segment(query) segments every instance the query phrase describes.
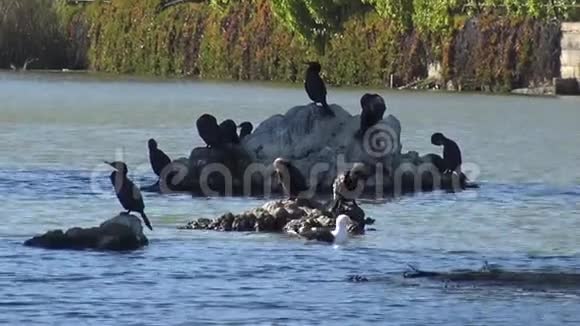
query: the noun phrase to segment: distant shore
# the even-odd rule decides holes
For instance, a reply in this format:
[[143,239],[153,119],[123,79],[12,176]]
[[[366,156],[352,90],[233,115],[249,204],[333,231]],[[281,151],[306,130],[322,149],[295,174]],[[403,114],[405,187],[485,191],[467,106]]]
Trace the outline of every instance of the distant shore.
[[[0,53],[0,68],[55,69],[61,68],[133,75],[177,76],[206,80],[270,81],[300,83],[304,74],[304,61],[316,60],[321,63],[324,78],[329,85],[405,88],[410,89],[439,89],[506,93],[518,89],[545,87],[552,79],[560,76],[561,26],[551,15],[556,12],[562,16],[567,7],[546,8],[547,12],[531,12],[526,16],[506,13],[499,9],[484,9],[475,10],[459,7],[440,12],[428,7],[415,8],[434,20],[422,20],[406,7],[396,16],[391,15],[376,3],[367,4],[357,1],[332,5],[349,14],[337,21],[335,15],[328,16],[321,22],[331,34],[312,34],[318,27],[311,24],[310,18],[298,14],[297,8],[280,8],[276,2],[268,0],[253,0],[219,5],[182,3],[158,8],[158,1],[136,1],[125,0],[79,4],[73,2],[20,0],[19,5],[3,8],[12,19],[0,29],[0,47],[14,49],[10,52]],[[36,10],[42,10],[41,20],[31,18]],[[425,81],[430,81],[435,72],[437,82],[420,85]],[[292,17],[303,27],[298,27],[286,18]],[[24,34],[29,41],[18,47]],[[31,21],[26,25],[16,24],[19,21]],[[530,9],[522,7],[520,13]]]
[[[171,75],[163,76],[147,74],[125,74],[95,71],[89,70],[51,69],[32,69],[25,71],[16,71],[9,69],[0,69],[0,77],[4,74],[17,75],[52,74],[59,75],[84,76],[90,79],[95,78],[99,80],[109,80],[113,81],[122,80],[134,80],[140,82],[172,82],[191,81],[223,83],[240,83],[262,85],[268,85],[284,87],[291,87],[302,88],[302,82],[269,81],[251,80],[246,81],[218,79],[201,79],[196,77],[188,76]],[[380,86],[372,85],[352,85],[348,86],[334,85],[327,85],[333,88],[360,89],[362,90],[408,92],[441,92],[453,94],[454,93],[471,93],[494,94],[490,92],[478,91],[471,89],[466,90],[450,89],[443,87],[431,80],[420,82],[416,86],[410,87],[405,87],[391,88],[387,85]],[[550,82],[544,84],[525,88],[515,89],[509,92],[500,92],[495,94],[529,96],[551,97],[557,95],[554,83]]]

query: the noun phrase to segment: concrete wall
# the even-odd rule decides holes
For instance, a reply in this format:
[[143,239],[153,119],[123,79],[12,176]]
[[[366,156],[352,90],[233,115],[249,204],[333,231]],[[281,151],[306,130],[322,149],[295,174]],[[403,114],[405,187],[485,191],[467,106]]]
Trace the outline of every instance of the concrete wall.
[[580,80],[580,23],[562,23],[561,58],[561,78],[575,78]]

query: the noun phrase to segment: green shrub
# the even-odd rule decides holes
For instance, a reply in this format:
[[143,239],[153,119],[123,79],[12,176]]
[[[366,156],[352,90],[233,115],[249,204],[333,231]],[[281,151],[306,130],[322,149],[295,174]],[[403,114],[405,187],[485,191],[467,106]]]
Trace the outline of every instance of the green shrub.
[[[168,75],[182,75],[208,79],[302,81],[305,61],[317,60],[322,63],[326,81],[336,85],[387,85],[392,74],[396,85],[403,85],[426,77],[429,63],[440,62],[444,79],[455,81],[466,89],[501,90],[526,86],[531,82],[557,76],[559,68],[559,24],[542,19],[561,11],[537,7],[535,0],[510,0],[509,6],[502,6],[505,0],[479,0],[480,4],[495,6],[465,9],[465,0],[446,0],[436,4],[426,0],[413,0],[413,7],[403,0],[318,0],[305,3],[301,0],[247,0],[243,1],[215,0],[209,2],[180,4],[159,12],[159,0],[119,0],[72,6],[64,0],[57,0],[54,11],[50,0],[3,0],[0,9],[12,12],[18,17],[26,17],[30,23],[19,26],[14,19],[4,20],[0,26],[0,67],[22,62],[29,56],[39,56],[43,67],[89,68],[98,71],[125,73]],[[535,12],[537,19],[526,18],[521,12]],[[45,6],[41,14],[32,2]],[[316,7],[329,1],[333,3],[325,8]],[[17,7],[7,8],[6,3],[18,3]],[[34,36],[33,40],[23,37],[27,32]],[[320,37],[324,38],[324,46],[319,46]],[[556,5],[572,0],[557,0]]]

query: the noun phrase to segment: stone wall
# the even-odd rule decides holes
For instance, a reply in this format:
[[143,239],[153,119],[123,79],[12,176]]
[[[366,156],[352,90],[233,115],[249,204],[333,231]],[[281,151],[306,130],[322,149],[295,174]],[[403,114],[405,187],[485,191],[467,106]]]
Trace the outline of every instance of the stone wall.
[[573,78],[580,79],[580,23],[565,22],[567,23],[562,23],[561,58],[561,78]]

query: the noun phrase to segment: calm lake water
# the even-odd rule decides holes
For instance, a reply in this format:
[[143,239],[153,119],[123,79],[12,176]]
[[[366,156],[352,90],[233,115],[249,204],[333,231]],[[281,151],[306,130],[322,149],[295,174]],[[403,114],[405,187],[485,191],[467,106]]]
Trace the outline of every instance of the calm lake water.
[[[441,150],[430,145],[429,136],[438,130],[457,140],[463,150],[464,161],[478,165],[481,189],[452,194],[437,192],[361,204],[367,215],[376,219],[375,230],[342,246],[307,245],[302,241],[280,235],[176,230],[192,218],[218,216],[227,211],[239,212],[262,204],[265,200],[241,198],[193,198],[183,195],[163,196],[145,193],[146,208],[155,227],[149,248],[127,254],[53,251],[22,247],[24,239],[49,229],[95,225],[121,211],[108,182],[108,171],[101,161],[121,158],[129,164],[132,177],[142,185],[154,181],[147,160],[146,140],[154,136],[164,150],[174,158],[188,155],[191,148],[202,144],[194,128],[195,118],[207,111],[222,119],[249,120],[256,125],[271,115],[308,102],[303,88],[260,84],[144,80],[59,74],[0,74],[0,324],[174,325],[179,324],[312,325],[467,325],[580,324],[580,291],[548,291],[464,286],[448,287],[431,281],[403,281],[399,276],[411,263],[427,270],[478,269],[485,260],[508,269],[580,271],[580,98],[549,98],[379,91],[388,100],[389,112],[401,119],[403,150],[424,153]],[[330,89],[329,100],[357,114],[363,89]],[[351,275],[392,276],[389,282],[349,283],[346,278]]]

